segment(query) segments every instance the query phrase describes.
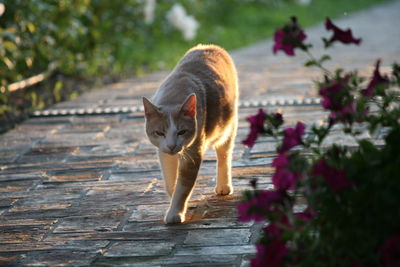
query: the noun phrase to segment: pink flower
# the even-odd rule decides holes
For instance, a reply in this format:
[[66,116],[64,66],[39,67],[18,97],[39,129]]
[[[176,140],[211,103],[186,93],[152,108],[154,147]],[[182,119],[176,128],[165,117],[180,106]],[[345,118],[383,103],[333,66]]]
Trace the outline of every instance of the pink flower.
[[392,236],[386,240],[382,246],[379,251],[385,265],[391,267],[400,266],[400,234],[399,234]]
[[264,190],[262,191],[258,191],[254,197],[250,200],[238,204],[237,209],[238,207],[238,220],[244,222],[253,221],[260,222],[265,220],[266,213],[270,213],[276,211],[276,206],[283,202],[284,195],[282,192],[270,190]]
[[239,203],[237,206],[238,216],[238,220],[242,222],[248,222],[253,220],[253,218],[250,213],[249,211],[252,204],[250,201],[246,201]]
[[242,145],[243,144],[249,147],[253,147],[255,142],[257,139],[259,134],[265,132],[264,127],[264,123],[267,116],[267,114],[262,110],[264,109],[259,109],[258,113],[257,114],[253,116],[249,116],[247,119],[248,122],[250,122],[250,132],[245,140],[242,141]]
[[312,175],[315,177],[322,177],[325,181],[335,193],[336,193],[344,189],[352,187],[352,184],[348,181],[346,173],[344,170],[340,170],[330,166],[326,161],[326,160],[322,158],[315,165],[312,171]]
[[264,229],[264,233],[268,236],[273,239],[280,239],[282,234],[284,230],[284,228],[290,228],[289,220],[288,220],[287,216],[283,216],[278,222],[270,223]]
[[[340,121],[344,123],[348,122],[350,123],[354,121],[355,120],[359,122],[362,122],[362,120],[358,120],[361,114],[357,113],[355,109],[354,103],[351,103],[346,106],[341,107],[338,111],[332,111],[329,116],[329,119],[333,122]],[[365,116],[368,111],[369,110],[367,110],[366,109],[363,113]]]
[[275,158],[272,163],[272,166],[278,168],[287,168],[289,165],[289,159],[287,155],[283,154],[279,154],[278,157]]
[[389,81],[387,77],[386,76],[384,77],[380,74],[379,69],[381,61],[382,60],[377,60],[373,74],[373,76],[370,81],[367,87],[361,91],[362,94],[367,97],[371,97],[374,92],[375,88],[378,86],[388,84]]
[[275,187],[275,188],[283,190],[294,190],[296,184],[299,179],[300,175],[297,174],[286,169],[277,169],[272,178],[272,181]]
[[320,88],[319,93],[323,98],[321,104],[325,109],[337,111],[343,108],[343,99],[346,95],[348,92],[347,83],[349,79],[347,76],[342,80],[334,80],[332,81],[325,87]]
[[297,23],[297,19],[293,16],[290,23],[286,25],[281,29],[276,30],[274,37],[275,45],[274,43],[273,49],[274,55],[280,50],[284,51],[288,56],[295,56],[294,49],[296,48],[300,48],[304,49],[305,45],[303,43],[307,36]]
[[289,166],[290,165],[289,158],[286,154],[278,154],[280,155],[276,158],[275,158],[272,164],[273,167],[275,167],[275,172],[272,178],[272,181],[275,187],[276,188],[282,190],[286,190],[290,189],[291,190],[295,189],[295,186],[297,182],[301,178],[301,174],[299,173],[294,172],[290,171]]
[[348,86],[349,76],[345,76],[342,80],[335,80],[331,81],[327,86],[320,88],[319,93],[322,97],[322,101],[321,103],[322,107],[326,109],[331,111],[329,118],[333,122],[339,121],[352,123],[356,118],[361,117],[361,114],[356,113],[354,100],[351,94]]
[[361,37],[357,39],[353,37],[351,29],[343,30],[338,27],[332,23],[332,22],[328,17],[325,22],[325,26],[327,30],[331,30],[333,31],[333,35],[330,39],[326,41],[326,46],[328,46],[333,43],[333,42],[338,41],[344,44],[349,44],[353,43],[359,45],[361,41]]
[[[282,216],[279,221],[269,223],[264,229],[264,233],[269,237],[273,239],[280,239],[282,234],[285,230],[293,231],[299,231],[303,228],[301,226],[297,227],[295,227],[289,223],[289,220],[287,216]],[[309,222],[316,217],[316,212],[312,211],[312,210],[308,208],[302,212],[296,213],[295,212],[295,217],[303,222],[307,223]]]
[[317,213],[310,208],[306,208],[303,212],[296,213],[295,216],[299,219],[303,220],[305,222],[309,222],[318,215],[317,214]]
[[254,203],[255,205],[271,212],[272,211],[274,210],[274,204],[281,204],[284,198],[284,194],[280,191],[270,190],[262,190],[264,191],[259,191],[255,199],[254,198],[255,202]]
[[282,146],[278,149],[278,153],[283,153],[300,144],[302,144],[302,136],[304,135],[305,129],[305,125],[298,121],[295,128],[286,128],[284,131],[284,137]]
[[267,245],[259,244],[256,245],[257,251],[256,258],[251,260],[251,266],[254,267],[266,267],[264,266],[273,267],[278,267],[283,266],[283,261],[288,251],[285,242],[277,239],[274,239],[271,243]]

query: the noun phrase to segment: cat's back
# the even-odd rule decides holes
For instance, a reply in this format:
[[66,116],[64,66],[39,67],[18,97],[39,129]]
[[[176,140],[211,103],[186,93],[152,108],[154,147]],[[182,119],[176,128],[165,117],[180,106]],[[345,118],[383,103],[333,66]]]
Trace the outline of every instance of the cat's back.
[[221,47],[216,45],[211,44],[209,45],[200,44],[195,46],[187,51],[181,60],[178,66],[192,63],[196,62],[197,63],[201,63],[205,64],[212,65],[224,64],[233,65],[230,55]]
[[184,73],[190,75],[201,82],[207,92],[208,104],[214,104],[212,99],[225,99],[229,102],[233,103],[237,100],[238,94],[238,85],[236,68],[232,59],[228,53],[222,48],[216,45],[206,45],[200,44],[187,51],[187,52],[175,68],[174,72],[179,73]]
[[238,96],[238,86],[237,73],[233,61],[228,53],[222,48],[216,45],[206,45],[200,44],[188,50],[170,74],[164,81],[156,94],[155,99],[162,105],[166,98],[169,101],[181,101],[192,92],[193,87],[197,89],[198,96],[203,96],[208,99],[206,101],[209,105],[214,105],[218,103],[213,103],[215,99],[225,100],[232,103],[236,103]]
[[178,64],[175,71],[183,71],[190,72],[196,75],[202,76],[211,74],[212,78],[216,75],[225,82],[233,83],[237,83],[237,76],[236,69],[234,65],[233,61],[228,53],[222,48],[216,45],[206,45],[200,44],[187,51],[184,56]]

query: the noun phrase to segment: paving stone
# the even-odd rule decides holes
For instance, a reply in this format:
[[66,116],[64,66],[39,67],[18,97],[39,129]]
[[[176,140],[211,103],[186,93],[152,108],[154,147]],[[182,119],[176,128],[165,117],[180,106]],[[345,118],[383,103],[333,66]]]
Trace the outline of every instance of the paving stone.
[[249,228],[254,224],[251,222],[245,223],[239,222],[234,218],[224,218],[222,221],[221,218],[202,218],[195,220],[191,220],[182,224],[172,225],[166,225],[160,220],[149,221],[143,222],[144,221],[136,222],[129,222],[124,226],[123,231],[132,232],[141,232],[145,233],[151,231],[187,231],[195,229],[228,229]]
[[92,261],[97,257],[99,253],[95,252],[79,251],[67,250],[69,251],[61,250],[49,250],[51,251],[37,252],[30,252],[20,255],[18,260],[14,263],[17,265],[26,266],[90,266]]
[[15,255],[11,253],[0,253],[0,266],[6,266],[4,267],[11,266],[17,266],[18,264],[18,257]]
[[54,190],[48,190],[50,191],[43,190],[40,195],[35,195],[30,197],[26,197],[18,202],[17,208],[22,206],[29,207],[43,205],[53,205],[57,204],[62,205],[67,205],[64,207],[70,206],[78,199],[82,197],[82,192],[63,192],[60,195],[60,191],[54,192]]
[[4,174],[0,172],[0,183],[4,181],[4,182],[9,181],[13,182],[11,181],[36,180],[40,180],[44,179],[43,174],[38,171],[34,171],[30,173],[4,173]]
[[202,255],[196,255],[195,257],[191,256],[175,256],[153,257],[136,257],[110,258],[102,257],[95,261],[95,264],[101,266],[136,266],[140,267],[144,266],[148,267],[161,266],[194,266],[214,266],[212,267],[221,266],[235,266],[235,264],[238,260],[238,256],[234,255],[217,255],[219,256],[209,255],[206,256]]
[[72,204],[65,204],[53,203],[51,204],[35,204],[27,206],[13,206],[10,210],[9,208],[9,213],[21,213],[28,212],[34,210],[40,210],[40,212],[43,212],[49,210],[63,210],[68,208],[72,206]]
[[18,252],[37,251],[41,251],[54,249],[54,248],[61,244],[59,244],[52,242],[35,241],[35,242],[29,241],[31,242],[15,243],[0,243],[0,253],[3,252]]
[[35,147],[33,148],[22,156],[21,156],[15,161],[16,163],[25,162],[32,162],[30,163],[39,162],[50,162],[48,161],[56,162],[63,161],[65,158],[79,149],[77,146],[73,146],[69,147]]
[[0,227],[9,226],[32,226],[49,225],[54,224],[58,221],[56,220],[49,220],[43,219],[39,220],[26,218],[27,219],[19,220],[3,220],[1,217],[0,219]]
[[0,245],[6,243],[14,243],[36,241],[40,241],[52,226],[50,225],[8,225],[6,226],[0,226]]
[[22,181],[8,181],[0,182],[0,193],[12,192],[25,191],[32,187],[36,182],[35,180],[30,181],[28,180],[24,180]]
[[78,242],[95,241],[139,241],[143,240],[152,241],[171,241],[175,239],[179,235],[185,235],[187,232],[177,233],[171,230],[164,229],[164,231],[160,231],[154,227],[154,231],[144,227],[140,228],[139,227],[133,231],[125,231],[127,230],[120,231],[98,232],[88,232],[82,233],[78,232],[64,233],[55,233],[53,232],[47,236],[46,236],[44,240],[50,242],[59,242],[57,243],[65,242],[69,243],[73,242],[78,243]]
[[138,180],[144,178],[149,181],[151,181],[154,179],[161,178],[160,175],[161,175],[159,170],[154,170],[139,172],[134,173],[128,172],[122,172],[118,169],[113,169],[112,171],[111,169],[111,174],[109,175],[108,180],[116,182],[129,182]]
[[245,245],[249,243],[251,234],[250,229],[203,229],[199,230],[193,230],[189,232],[184,242],[184,245],[189,246],[212,246],[235,245]]
[[0,208],[7,208],[9,207],[17,201],[18,200],[8,198],[6,199],[0,199]]
[[123,211],[119,210],[106,215],[92,215],[71,217],[63,218],[57,226],[53,232],[55,233],[78,232],[108,231],[116,230],[118,226],[123,215]]
[[175,245],[173,242],[159,242],[137,241],[130,241],[126,242],[117,242],[112,245],[103,255],[106,257],[121,257],[125,256],[129,257],[136,256],[162,256],[171,254],[172,251]]
[[181,256],[182,255],[192,256],[203,255],[251,255],[255,253],[256,251],[254,246],[252,245],[237,245],[235,246],[217,246],[195,247],[183,247],[176,251],[175,255]]
[[168,202],[167,204],[158,205],[156,206],[152,204],[148,205],[140,205],[136,207],[132,214],[129,218],[129,222],[133,222],[152,221],[162,221],[165,213],[169,206]]

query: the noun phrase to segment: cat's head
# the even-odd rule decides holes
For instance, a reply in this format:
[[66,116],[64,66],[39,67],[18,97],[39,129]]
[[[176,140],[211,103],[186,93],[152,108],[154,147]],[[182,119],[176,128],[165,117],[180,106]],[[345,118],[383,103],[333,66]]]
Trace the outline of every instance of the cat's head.
[[196,134],[197,125],[196,120],[196,95],[191,93],[182,104],[175,106],[157,106],[150,102],[147,98],[143,97],[143,102],[146,120],[145,130],[150,142],[161,150],[161,151],[172,155],[180,152],[194,141]]

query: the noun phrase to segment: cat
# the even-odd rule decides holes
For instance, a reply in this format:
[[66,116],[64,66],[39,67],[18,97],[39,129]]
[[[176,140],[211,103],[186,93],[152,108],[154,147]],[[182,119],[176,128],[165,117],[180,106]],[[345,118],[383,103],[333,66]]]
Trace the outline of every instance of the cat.
[[185,215],[188,201],[192,192],[204,154],[209,147],[213,147],[216,151],[217,159],[217,177],[215,193],[219,195],[227,195],[233,192],[231,177],[231,168],[232,154],[237,127],[238,91],[238,81],[236,69],[233,61],[227,52],[221,47],[214,45],[197,45],[188,51],[158,88],[151,101],[143,96],[143,103],[145,114],[145,130],[148,138],[152,144],[158,148],[159,161],[165,183],[166,190],[171,199],[169,207],[164,218],[165,224],[181,223],[185,222]]

